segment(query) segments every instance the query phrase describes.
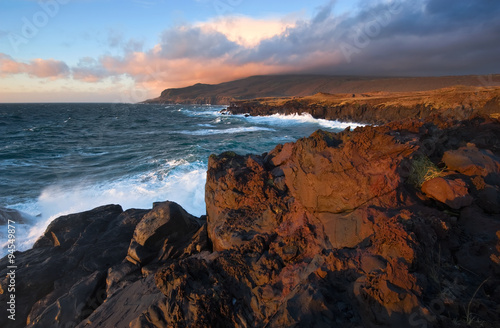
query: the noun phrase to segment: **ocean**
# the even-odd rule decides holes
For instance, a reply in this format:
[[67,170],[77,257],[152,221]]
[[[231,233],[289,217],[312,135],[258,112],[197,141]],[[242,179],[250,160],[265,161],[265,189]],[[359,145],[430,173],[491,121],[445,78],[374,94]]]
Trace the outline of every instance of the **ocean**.
[[[278,144],[294,141],[309,135],[318,129],[330,131],[340,131],[354,124],[314,119],[309,115],[253,117],[242,115],[221,115],[222,106],[126,104],[0,104],[0,207],[14,209],[25,213],[25,224],[17,224],[16,241],[18,249],[27,250],[44,231],[49,223],[58,216],[88,210],[104,204],[120,204],[124,208],[151,208],[153,202],[169,200],[177,202],[189,212],[198,216],[205,214],[204,191],[208,156],[230,150],[242,154],[268,152]],[[0,226],[1,256],[6,254],[5,246],[7,231],[7,226]]]

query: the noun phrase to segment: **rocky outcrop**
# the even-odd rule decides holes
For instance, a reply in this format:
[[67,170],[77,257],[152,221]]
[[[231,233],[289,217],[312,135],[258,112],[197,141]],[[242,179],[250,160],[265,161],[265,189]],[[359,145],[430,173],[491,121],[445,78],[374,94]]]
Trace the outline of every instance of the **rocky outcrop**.
[[[132,210],[123,212],[120,206],[110,205],[86,212],[61,217],[51,223],[44,234],[36,243],[31,250],[15,253],[15,262],[17,263],[15,291],[16,301],[16,321],[11,321],[5,316],[0,316],[0,327],[64,327],[68,324],[75,325],[105,300],[100,295],[105,286],[106,272],[110,266],[120,263],[123,259],[135,226],[144,212]],[[8,280],[6,276],[7,257],[1,260],[1,279],[2,292],[0,296],[2,303],[6,302]],[[91,301],[96,301],[92,306]]]
[[[280,101],[277,105],[271,101],[263,100],[234,101],[223,113],[238,114],[246,114],[254,116],[266,116],[276,114],[290,115],[295,114],[310,114],[313,118],[351,122],[361,122],[371,124],[383,124],[393,121],[403,120],[409,117],[427,119],[438,115],[450,119],[467,120],[479,115],[499,117],[500,111],[500,97],[495,96],[499,93],[493,91],[491,95],[485,95],[486,99],[465,99],[461,102],[454,104],[453,98],[444,106],[430,101],[425,97],[404,105],[404,101],[409,96],[396,94],[388,99],[372,99],[367,94],[367,98],[356,99],[352,101],[342,99],[325,102],[315,100],[323,95],[318,95],[314,97],[293,99]],[[462,91],[457,91],[457,97],[463,96]],[[328,97],[333,95],[324,95]]]
[[[151,210],[123,210],[117,206],[108,206],[56,219],[32,250],[15,254],[19,264],[18,319],[14,324],[0,316],[0,325],[40,327],[430,327],[495,327],[500,320],[500,216],[498,206],[500,183],[500,123],[496,120],[479,118],[459,123],[440,118],[425,121],[414,119],[335,133],[319,131],[294,143],[279,145],[267,154],[242,156],[231,152],[210,156],[206,188],[207,217],[195,218],[173,202],[156,203]],[[6,272],[3,268],[1,302],[6,301]],[[5,257],[0,263],[0,268],[6,267]]]

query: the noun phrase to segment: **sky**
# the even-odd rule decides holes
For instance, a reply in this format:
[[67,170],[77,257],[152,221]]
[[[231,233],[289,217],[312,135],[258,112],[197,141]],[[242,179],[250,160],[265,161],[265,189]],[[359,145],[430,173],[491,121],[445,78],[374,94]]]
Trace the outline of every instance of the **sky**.
[[188,86],[197,83],[219,83],[255,75],[280,74],[314,74],[380,76],[423,76],[499,74],[500,67],[500,0],[311,0],[307,1],[217,0],[0,0],[0,102],[137,102],[156,97],[165,89]]

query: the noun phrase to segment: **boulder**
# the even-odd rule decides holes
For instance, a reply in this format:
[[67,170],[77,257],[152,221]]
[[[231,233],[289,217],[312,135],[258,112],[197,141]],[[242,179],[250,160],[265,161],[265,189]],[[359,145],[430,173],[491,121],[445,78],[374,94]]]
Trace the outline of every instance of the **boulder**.
[[442,159],[449,170],[453,170],[469,176],[479,175],[485,177],[492,175],[496,176],[500,174],[500,158],[492,153],[490,150],[477,148],[475,144],[468,143],[466,147],[462,147],[456,150],[450,150],[445,152]]
[[[424,155],[436,164],[447,151],[453,152],[471,140],[492,160],[500,155],[494,135],[500,135],[500,123],[480,119],[459,123],[437,119],[425,122],[413,119],[385,125],[332,133],[319,131],[294,143],[278,146],[267,154],[241,156],[231,152],[210,156],[206,187],[207,217],[195,218],[173,202],[156,203],[152,210],[123,210],[113,205],[55,219],[32,250],[16,253],[16,260],[24,265],[18,269],[18,322],[7,322],[5,316],[0,318],[1,326],[61,327],[65,325],[81,327],[400,327],[423,326],[441,328],[466,324],[465,309],[485,327],[495,327],[500,320],[498,309],[500,276],[500,219],[495,205],[499,185],[492,177],[497,170],[483,163],[481,167],[488,167],[486,176],[476,167],[468,177],[466,171],[443,169],[443,176],[426,182],[422,188],[428,197],[407,182],[408,164],[415,155]],[[0,302],[7,302],[6,269],[1,269]],[[0,261],[0,268],[6,268],[5,258]]]
[[200,220],[189,214],[180,206],[175,202],[168,202],[155,203],[153,209],[145,215],[137,225],[128,251],[127,258],[131,263],[144,265],[150,262],[154,259],[166,258],[179,256],[182,252],[179,243],[190,243],[193,235],[202,225]]
[[470,195],[466,183],[461,179],[452,179],[437,177],[424,182],[421,187],[422,191],[429,197],[449,206],[454,209],[459,209],[463,207],[470,206],[474,200]]
[[[19,278],[16,284],[16,321],[12,322],[5,316],[0,316],[0,327],[23,327],[27,324],[33,327],[64,327],[67,320],[74,320],[77,324],[85,315],[89,316],[87,302],[95,302],[94,310],[106,298],[105,289],[105,274],[109,267],[119,264],[125,257],[135,226],[147,211],[135,210],[123,211],[121,207],[116,205],[107,205],[85,212],[63,216],[54,220],[47,228],[44,234],[29,251],[16,253],[16,261],[19,265],[16,274]],[[8,283],[6,276],[7,258],[0,260],[1,269],[0,273],[2,290],[6,291]],[[100,301],[96,300],[96,290],[103,290]],[[4,293],[0,295],[0,302],[5,302],[9,294]]]

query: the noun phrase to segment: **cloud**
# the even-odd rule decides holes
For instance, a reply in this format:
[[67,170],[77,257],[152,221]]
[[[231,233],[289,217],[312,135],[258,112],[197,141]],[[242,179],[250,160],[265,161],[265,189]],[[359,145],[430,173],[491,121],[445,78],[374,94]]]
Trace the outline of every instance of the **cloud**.
[[27,63],[18,62],[11,57],[0,53],[0,75],[5,76],[13,74],[27,74],[32,77],[56,79],[70,76],[70,70],[67,64],[61,61],[50,59],[35,59]]
[[335,3],[335,1],[331,1],[322,7],[320,9],[313,19],[312,18],[312,23],[315,24],[321,23],[328,19],[330,17],[334,3]]
[[89,57],[84,57],[78,62],[77,66],[72,68],[73,79],[82,81],[87,82],[97,82],[102,80],[108,77],[110,77],[110,73],[102,67],[102,65],[96,59]]
[[430,0],[425,2],[399,1],[378,1],[368,6],[362,1],[358,10],[349,15],[337,16],[332,15],[333,1],[319,9],[312,19],[297,21],[293,28],[288,28],[285,32],[270,39],[262,40],[256,47],[238,52],[232,59],[241,64],[251,62],[264,62],[276,65],[292,65],[303,67],[303,72],[329,74],[384,75],[418,75],[485,74],[500,71],[499,61],[494,58],[500,58],[500,44],[495,41],[500,33],[500,22],[497,18],[500,13],[500,3],[488,0],[462,3],[459,4],[448,0]]
[[221,17],[214,20],[189,26],[180,26],[164,31],[158,44],[153,48],[146,51],[129,51],[121,57],[104,56],[94,65],[99,74],[92,75],[98,78],[122,74],[130,76],[140,84],[160,91],[167,87],[179,87],[199,82],[206,83],[216,83],[256,74],[307,73],[354,75],[428,75],[487,74],[499,71],[500,44],[496,40],[500,32],[500,21],[496,20],[500,12],[500,3],[488,0],[456,4],[449,0],[430,0],[423,2],[381,0],[374,2],[361,2],[357,11],[339,16],[333,14],[335,1],[328,2],[309,19],[281,20],[276,18],[256,19],[242,16],[234,17]]
[[500,44],[494,41],[500,33],[500,22],[497,18],[500,13],[500,2],[487,0],[471,2],[454,2],[447,0],[430,0],[423,3],[406,1],[393,2],[393,6],[381,3],[371,8],[360,10],[357,16],[343,22],[339,28],[345,32],[338,41],[353,47],[355,51],[345,65],[328,68],[329,72],[343,74],[392,75],[445,75],[468,74],[488,74],[500,71],[498,59],[500,55]]
[[107,38],[106,42],[108,47],[122,49],[126,53],[136,51],[142,51],[143,46],[144,42],[139,40],[131,39],[130,38],[127,42],[122,32],[118,30],[112,29],[108,30]]
[[164,58],[173,59],[187,58],[204,59],[217,58],[228,54],[238,48],[237,44],[229,40],[226,35],[214,30],[208,29],[204,29],[200,27],[184,26],[180,26],[164,32],[161,38],[161,42],[158,47],[160,56]]
[[82,58],[79,63],[70,69],[62,62],[51,59],[47,60],[37,59],[27,63],[20,63],[9,57],[0,55],[1,75],[26,73],[36,77],[67,78],[71,72],[72,79],[92,83],[102,81],[107,78],[125,76],[135,81],[137,88],[148,88],[158,93],[168,87],[181,87],[196,83],[216,83],[253,75],[288,73],[309,73],[355,75],[431,75],[486,74],[500,72],[500,44],[497,39],[500,34],[500,2],[491,0],[466,1],[436,0],[413,1],[407,0],[379,0],[375,1],[360,1],[357,9],[349,13],[335,15],[335,1],[330,1],[318,8],[312,17],[289,19],[274,18],[259,19],[242,16],[220,17],[206,22],[169,28],[161,33],[158,43],[150,49],[144,49],[143,43],[136,40],[126,40],[120,32],[110,31],[107,41],[108,46],[120,49],[121,55],[104,55],[98,58]]
[[293,28],[296,23],[288,19],[258,19],[242,16],[234,16],[215,19],[215,20],[198,24],[197,26],[206,31],[216,31],[224,35],[228,40],[246,48],[251,48],[256,46],[262,41],[282,34],[289,28]]

